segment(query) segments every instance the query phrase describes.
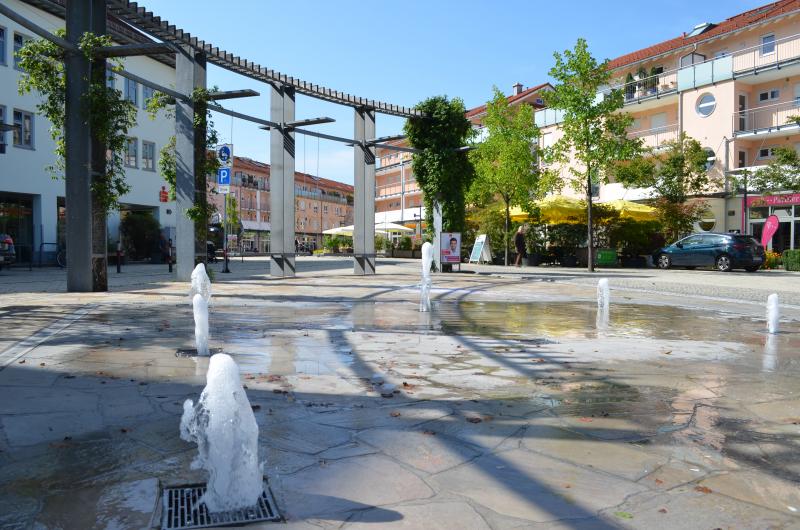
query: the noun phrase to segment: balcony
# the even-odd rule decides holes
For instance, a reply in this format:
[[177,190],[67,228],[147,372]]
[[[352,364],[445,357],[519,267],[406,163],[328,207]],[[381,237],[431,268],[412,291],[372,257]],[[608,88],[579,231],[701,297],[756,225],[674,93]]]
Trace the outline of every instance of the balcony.
[[763,44],[743,49],[732,54],[732,71],[736,77],[744,75],[756,74],[762,71],[772,69],[778,69],[788,64],[800,61],[800,33],[776,40],[773,44]]
[[657,149],[661,147],[665,142],[678,140],[678,124],[676,123],[646,130],[634,131],[628,133],[629,138],[638,138],[642,139],[644,146],[647,147]]
[[787,130],[796,130],[800,128],[796,123],[788,121],[790,117],[800,115],[800,101],[792,101],[748,109],[733,113],[732,118],[732,129],[736,137],[786,134]]
[[314,192],[305,190],[295,189],[295,197],[302,197],[317,200],[336,203],[341,204],[347,204],[347,198],[327,193]]
[[638,103],[653,99],[658,99],[667,95],[677,93],[677,69],[673,70],[665,71],[658,74],[614,85],[603,91],[603,94],[607,94],[614,90],[621,90],[624,95],[625,104]]

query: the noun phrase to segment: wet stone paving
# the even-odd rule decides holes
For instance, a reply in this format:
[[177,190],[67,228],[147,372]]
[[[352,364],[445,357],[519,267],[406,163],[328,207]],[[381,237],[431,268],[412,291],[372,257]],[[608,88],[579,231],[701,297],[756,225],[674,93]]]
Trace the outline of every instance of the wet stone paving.
[[[787,314],[779,335],[767,336],[761,308],[727,309],[654,303],[652,298],[614,292],[608,320],[598,315],[592,287],[566,281],[550,283],[435,275],[432,313],[420,313],[413,269],[362,280],[344,276],[216,284],[210,308],[211,344],[235,358],[259,427],[261,457],[284,523],[265,523],[251,527],[326,528],[566,528],[800,528],[800,323]],[[189,468],[197,447],[180,440],[178,426],[184,400],[197,398],[205,383],[208,358],[176,357],[176,350],[193,347],[192,313],[184,285],[166,284],[157,289],[75,301],[67,296],[15,297],[12,305],[0,306],[2,327],[29,326],[24,338],[4,344],[0,374],[0,529],[134,529],[159,527],[153,516],[161,487],[205,481],[203,473]]]

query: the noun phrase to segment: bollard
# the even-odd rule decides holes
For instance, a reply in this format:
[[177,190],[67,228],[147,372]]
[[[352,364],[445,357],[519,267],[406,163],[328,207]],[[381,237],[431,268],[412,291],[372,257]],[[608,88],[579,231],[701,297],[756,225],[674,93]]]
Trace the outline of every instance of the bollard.
[[173,273],[172,254],[172,241],[170,238],[168,241],[168,269],[169,273]]
[[223,273],[230,273],[230,271],[228,265],[229,264],[228,257],[228,250],[226,245],[223,250],[224,266],[222,272]]
[[117,273],[121,273],[121,242],[122,241],[118,240],[116,250],[116,271]]

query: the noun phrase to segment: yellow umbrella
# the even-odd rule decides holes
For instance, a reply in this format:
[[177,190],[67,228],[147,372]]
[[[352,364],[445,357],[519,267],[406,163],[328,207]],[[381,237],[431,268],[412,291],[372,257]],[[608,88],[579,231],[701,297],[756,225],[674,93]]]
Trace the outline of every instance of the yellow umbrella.
[[[585,205],[579,200],[559,195],[553,195],[535,202],[540,212],[541,221],[546,224],[571,223],[576,223],[580,222],[581,216],[585,210]],[[512,221],[524,221],[530,218],[528,214],[518,207],[514,207],[510,211]]]
[[610,201],[602,204],[612,207],[620,212],[620,217],[631,219],[637,221],[642,221],[653,220],[657,218],[657,212],[655,208],[642,204],[621,199]]

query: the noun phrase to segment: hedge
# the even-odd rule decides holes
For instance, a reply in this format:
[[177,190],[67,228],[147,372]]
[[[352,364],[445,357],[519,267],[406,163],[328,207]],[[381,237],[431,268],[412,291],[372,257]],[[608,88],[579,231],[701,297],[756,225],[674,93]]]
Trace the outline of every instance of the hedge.
[[790,271],[800,271],[800,249],[793,250],[785,250],[782,256],[783,263],[785,270]]

